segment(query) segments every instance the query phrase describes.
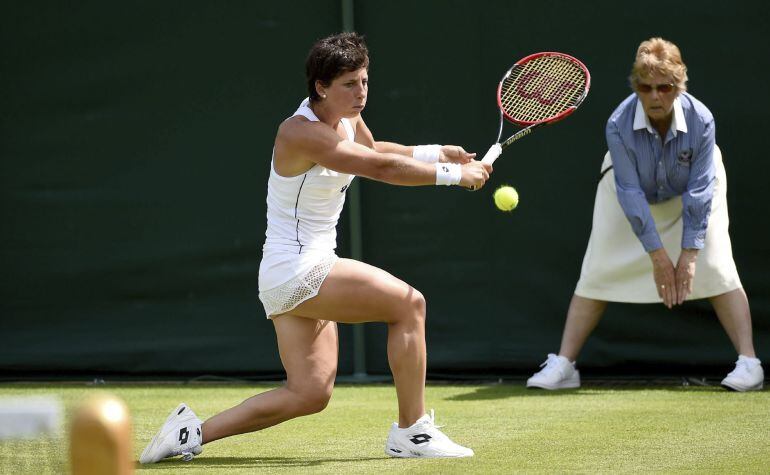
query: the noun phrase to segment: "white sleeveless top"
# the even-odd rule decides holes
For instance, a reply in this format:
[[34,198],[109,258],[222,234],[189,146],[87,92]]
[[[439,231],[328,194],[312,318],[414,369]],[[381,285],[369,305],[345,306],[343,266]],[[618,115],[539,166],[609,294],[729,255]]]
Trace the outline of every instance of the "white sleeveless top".
[[[272,159],[268,183],[267,200],[267,222],[266,239],[263,248],[263,260],[260,266],[259,291],[271,289],[303,274],[322,256],[332,254],[336,246],[336,227],[344,204],[346,191],[355,176],[334,171],[317,164],[301,175],[290,177],[277,175]],[[311,121],[320,121],[309,106],[309,100],[305,99],[292,117],[300,115]],[[350,142],[354,140],[355,132],[348,119],[341,119]]]

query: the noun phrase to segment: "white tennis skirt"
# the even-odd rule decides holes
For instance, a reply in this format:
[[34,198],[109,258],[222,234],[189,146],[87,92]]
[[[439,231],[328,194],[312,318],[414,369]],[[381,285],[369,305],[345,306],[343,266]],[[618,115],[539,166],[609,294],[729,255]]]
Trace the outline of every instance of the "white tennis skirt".
[[300,254],[278,250],[265,250],[260,264],[259,275],[259,298],[264,307],[267,318],[290,311],[306,300],[316,296],[321,286],[338,259],[333,250],[323,251],[308,251]]
[[[575,294],[582,297],[603,301],[637,303],[652,303],[661,302],[655,286],[651,260],[633,231],[617,199],[614,171],[610,170],[601,180],[598,186],[595,202],[592,228]],[[727,181],[720,150],[714,146],[714,160],[716,168],[716,182],[704,247],[698,254],[692,292],[686,300],[706,298],[718,295],[740,288],[741,284],[733,258],[728,230],[729,221],[726,197]],[[683,229],[681,196],[650,206],[650,210],[665,249],[675,266],[681,252],[681,242]],[[607,169],[612,163],[609,152],[604,157],[601,170]]]

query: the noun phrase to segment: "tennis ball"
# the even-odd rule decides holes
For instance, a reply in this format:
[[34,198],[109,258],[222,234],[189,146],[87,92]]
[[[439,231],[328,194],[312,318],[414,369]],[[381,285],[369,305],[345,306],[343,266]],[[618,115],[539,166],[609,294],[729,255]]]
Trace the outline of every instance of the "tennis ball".
[[512,186],[501,186],[494,192],[493,197],[496,207],[502,211],[511,211],[517,207],[519,200],[518,192]]

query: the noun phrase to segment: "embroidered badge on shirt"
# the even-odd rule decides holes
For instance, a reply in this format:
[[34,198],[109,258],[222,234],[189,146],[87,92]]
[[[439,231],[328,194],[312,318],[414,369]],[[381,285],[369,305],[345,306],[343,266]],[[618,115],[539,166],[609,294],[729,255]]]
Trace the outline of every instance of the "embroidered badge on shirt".
[[679,163],[686,164],[690,164],[692,160],[693,156],[693,151],[690,147],[690,149],[683,150],[679,152],[678,157],[677,159]]

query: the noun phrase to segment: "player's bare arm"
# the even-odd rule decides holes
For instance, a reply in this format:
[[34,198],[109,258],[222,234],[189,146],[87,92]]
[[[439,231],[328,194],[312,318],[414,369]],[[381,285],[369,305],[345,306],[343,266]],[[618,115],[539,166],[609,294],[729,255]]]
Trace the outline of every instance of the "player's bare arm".
[[[352,174],[396,185],[411,186],[436,184],[436,166],[414,160],[407,156],[391,153],[383,153],[360,143],[345,140],[323,123],[311,122],[298,118],[285,121],[279,129],[275,151],[276,171],[283,175],[282,170],[292,170],[294,175],[302,173],[317,163],[327,168],[343,173]],[[463,165],[460,186],[481,186],[488,179],[491,167],[474,162]],[[372,136],[370,132],[362,137],[363,141]]]
[[[356,142],[369,147],[381,153],[392,153],[409,157],[414,157],[414,146],[385,141],[375,141],[371,132],[366,125],[362,117],[355,118],[356,136]],[[475,158],[476,154],[467,152],[461,146],[453,145],[442,145],[440,151],[439,162],[444,163],[456,163],[463,164],[468,163]]]

